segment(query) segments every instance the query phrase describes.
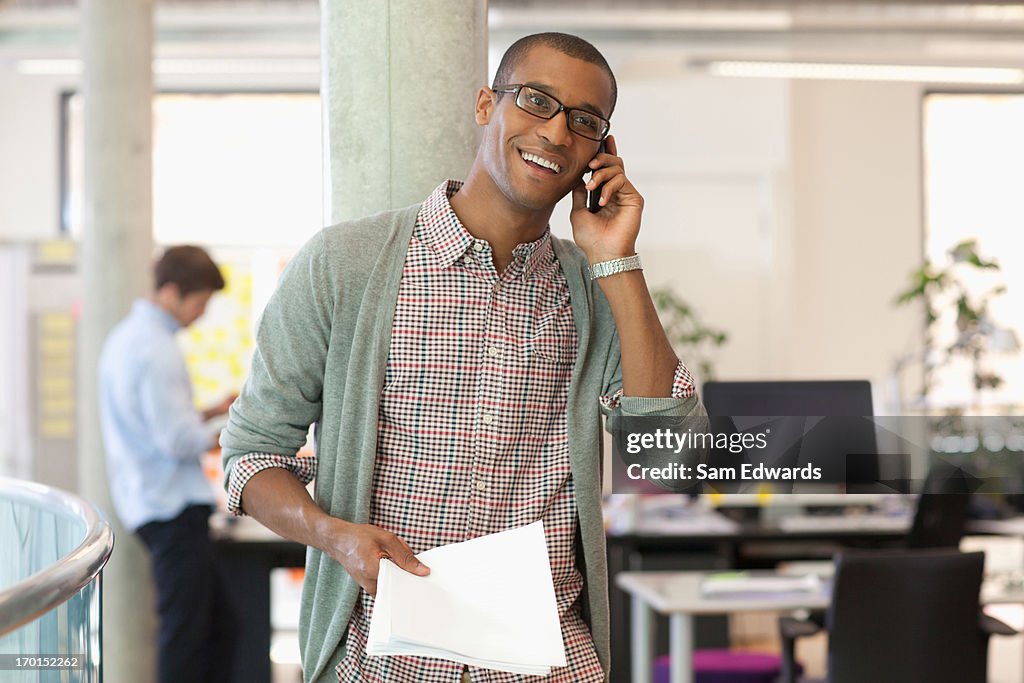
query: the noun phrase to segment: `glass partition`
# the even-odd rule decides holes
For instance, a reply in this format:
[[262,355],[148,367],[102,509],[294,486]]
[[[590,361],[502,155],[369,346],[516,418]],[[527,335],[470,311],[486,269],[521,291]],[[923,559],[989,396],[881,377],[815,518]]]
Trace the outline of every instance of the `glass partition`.
[[112,550],[113,536],[109,525],[96,509],[75,496],[33,483],[0,478],[0,680],[12,683],[98,683],[101,679],[101,630],[100,573]]

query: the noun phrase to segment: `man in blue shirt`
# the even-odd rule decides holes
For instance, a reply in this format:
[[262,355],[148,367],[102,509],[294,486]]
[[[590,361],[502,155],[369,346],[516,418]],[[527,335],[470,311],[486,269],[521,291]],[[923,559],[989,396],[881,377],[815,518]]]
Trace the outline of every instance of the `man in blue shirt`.
[[99,366],[101,417],[111,495],[118,515],[126,529],[139,535],[150,553],[158,600],[159,626],[159,683],[227,681],[233,634],[232,615],[216,568],[208,532],[208,520],[216,500],[201,467],[200,456],[216,446],[216,436],[204,422],[227,412],[234,396],[201,413],[193,407],[192,389],[184,358],[174,335],[200,318],[213,294],[226,285],[217,266],[203,249],[191,245],[169,248],[155,266],[155,288],[150,298],[136,300],[128,317],[116,326],[104,344]]

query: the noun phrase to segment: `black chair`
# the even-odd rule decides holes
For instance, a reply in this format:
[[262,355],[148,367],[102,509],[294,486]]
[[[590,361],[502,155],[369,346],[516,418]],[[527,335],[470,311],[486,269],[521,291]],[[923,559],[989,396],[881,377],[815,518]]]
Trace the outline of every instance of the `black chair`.
[[[1014,635],[1014,629],[982,613],[979,604],[984,558],[983,552],[963,554],[953,549],[847,553],[837,556],[831,604],[827,614],[829,683],[985,683],[988,639],[991,634]],[[783,617],[779,622],[783,645],[783,683],[796,683],[794,661],[795,639],[821,630],[820,624]]]
[[971,497],[966,476],[963,471],[949,464],[941,463],[930,469],[924,483],[907,541],[907,547],[913,549],[936,548],[957,548],[965,532]]

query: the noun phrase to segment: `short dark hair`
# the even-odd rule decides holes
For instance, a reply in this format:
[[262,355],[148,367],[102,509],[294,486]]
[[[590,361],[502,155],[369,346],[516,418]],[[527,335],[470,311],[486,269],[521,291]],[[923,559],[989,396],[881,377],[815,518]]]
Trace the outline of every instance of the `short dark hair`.
[[217,291],[225,288],[225,282],[219,268],[206,251],[198,246],[182,245],[168,248],[154,266],[155,289],[159,290],[166,284],[176,284],[181,296],[200,291]]
[[[546,32],[526,36],[517,40],[505,52],[499,64],[492,86],[508,84],[514,70],[531,49],[538,46],[549,47],[573,58],[597,65],[607,73],[612,87],[612,112],[617,100],[617,85],[615,77],[604,56],[589,42],[574,35],[555,32]],[[606,115],[611,116],[611,111]]]

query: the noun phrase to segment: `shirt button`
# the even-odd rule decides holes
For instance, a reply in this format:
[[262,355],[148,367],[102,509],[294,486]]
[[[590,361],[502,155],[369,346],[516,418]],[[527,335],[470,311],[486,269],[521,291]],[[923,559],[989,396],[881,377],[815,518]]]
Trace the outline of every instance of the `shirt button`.
[[482,418],[482,421],[486,424],[490,425],[489,424],[493,423],[494,420],[494,416],[490,414],[484,414]]
[[474,242],[473,249],[478,252],[482,251],[484,247],[482,243],[478,242]]
[[492,346],[487,349],[488,356],[495,357],[499,355],[499,351],[496,347]]
[[502,287],[501,283],[495,283],[493,286],[493,290],[495,293],[500,292],[500,291]]
[[473,257],[468,255],[463,258],[464,263],[468,265],[473,263]]
[[475,483],[475,486],[478,491],[485,491],[487,488],[487,483],[481,480],[477,480]]

